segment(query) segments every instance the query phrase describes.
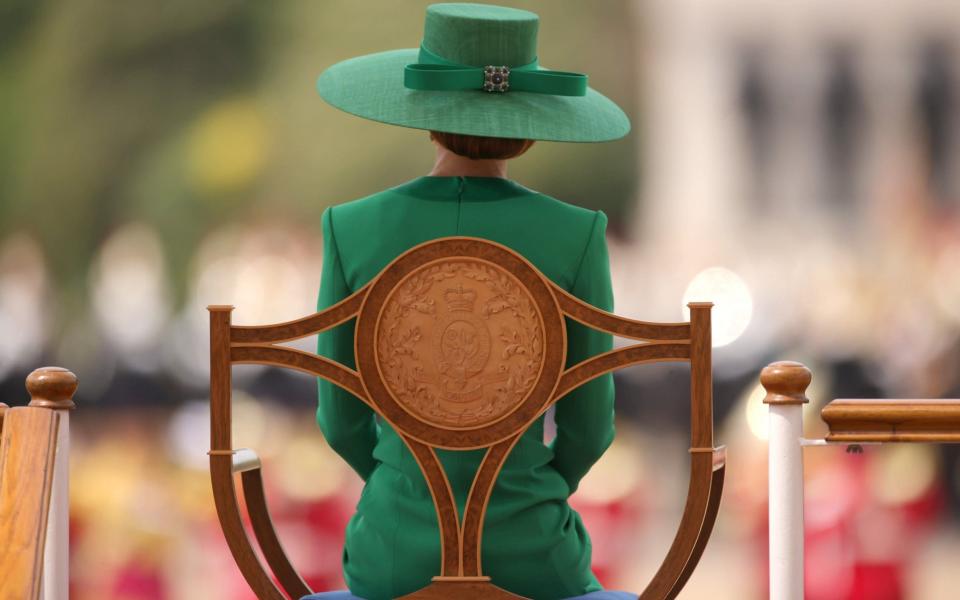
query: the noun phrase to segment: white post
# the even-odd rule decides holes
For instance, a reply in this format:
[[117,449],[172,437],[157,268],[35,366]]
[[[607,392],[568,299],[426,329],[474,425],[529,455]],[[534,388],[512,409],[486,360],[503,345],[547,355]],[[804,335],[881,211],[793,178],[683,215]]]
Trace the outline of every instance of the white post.
[[69,596],[69,470],[70,448],[70,412],[75,406],[72,398],[77,386],[77,377],[68,370],[57,367],[45,367],[34,371],[27,378],[27,388],[31,395],[30,406],[56,410],[59,415],[59,424],[53,470],[53,475],[44,549],[42,580],[42,599],[47,600],[66,600]]
[[769,560],[770,600],[803,600],[803,569],[804,561],[803,514],[803,466],[800,439],[802,435],[802,405],[770,405],[769,410],[769,480]]
[[799,363],[783,361],[769,365],[761,372],[761,382],[767,391],[764,401],[769,405],[768,494],[769,514],[769,568],[770,600],[804,600],[804,589],[803,459],[801,441],[803,434],[802,412],[804,403],[809,402],[804,394],[811,378],[809,370]]

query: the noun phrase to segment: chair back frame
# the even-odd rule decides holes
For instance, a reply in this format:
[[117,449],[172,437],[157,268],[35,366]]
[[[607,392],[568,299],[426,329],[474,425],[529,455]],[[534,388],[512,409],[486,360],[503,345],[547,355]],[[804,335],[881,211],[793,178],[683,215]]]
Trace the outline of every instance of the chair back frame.
[[[690,303],[691,322],[653,323],[623,318],[591,306],[554,284],[518,253],[502,245],[479,238],[456,236],[427,241],[403,253],[362,288],[330,308],[295,321],[263,326],[232,326],[230,306],[210,306],[211,344],[211,474],[218,516],[239,568],[259,598],[272,600],[284,597],[257,557],[242,524],[233,474],[240,471],[253,530],[268,563],[289,597],[298,598],[310,591],[286,558],[270,521],[255,453],[232,448],[230,418],[232,363],[253,363],[287,367],[324,378],[352,393],[390,423],[405,442],[421,468],[435,503],[441,540],[439,574],[429,586],[404,598],[423,600],[444,597],[477,598],[520,598],[491,584],[483,572],[480,557],[484,514],[498,473],[523,431],[552,405],[577,386],[616,369],[648,362],[679,361],[691,363],[691,468],[688,495],[679,529],[662,565],[642,595],[642,600],[674,599],[692,573],[711,533],[722,493],[725,451],[713,446],[710,303]],[[356,370],[321,356],[277,344],[327,330],[356,317],[355,348]],[[564,316],[596,329],[642,342],[597,355],[565,369],[567,336]],[[486,449],[460,519],[449,482],[435,449]]]

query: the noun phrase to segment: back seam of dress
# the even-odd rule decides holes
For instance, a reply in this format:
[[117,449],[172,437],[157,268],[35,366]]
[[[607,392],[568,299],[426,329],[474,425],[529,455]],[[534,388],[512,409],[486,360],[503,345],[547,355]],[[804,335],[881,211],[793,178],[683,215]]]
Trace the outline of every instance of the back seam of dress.
[[463,194],[465,179],[463,176],[459,176],[458,179],[457,214],[456,228],[455,235],[461,235],[461,222],[462,208]]

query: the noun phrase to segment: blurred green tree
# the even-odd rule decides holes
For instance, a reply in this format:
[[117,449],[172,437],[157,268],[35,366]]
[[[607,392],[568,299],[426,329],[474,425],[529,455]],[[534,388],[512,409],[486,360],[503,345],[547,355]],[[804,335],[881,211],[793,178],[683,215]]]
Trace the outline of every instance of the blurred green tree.
[[[237,0],[166,0],[165,2],[57,1],[8,0],[0,7],[0,237],[25,230],[42,242],[58,291],[60,318],[86,310],[88,267],[106,236],[121,223],[143,220],[160,231],[174,281],[170,283],[181,300],[185,289],[188,265],[201,239],[215,226],[242,219],[317,223],[323,207],[363,196],[426,172],[433,161],[426,131],[385,126],[349,116],[322,103],[312,89],[317,73],[342,58],[399,47],[416,47],[421,31],[426,1],[250,3]],[[636,192],[636,40],[631,6],[626,0],[580,3],[518,0],[510,4],[540,13],[542,62],[549,67],[588,72],[592,84],[626,108],[635,130],[624,140],[604,144],[541,144],[517,161],[510,175],[528,186],[573,203],[606,210],[615,230]]]

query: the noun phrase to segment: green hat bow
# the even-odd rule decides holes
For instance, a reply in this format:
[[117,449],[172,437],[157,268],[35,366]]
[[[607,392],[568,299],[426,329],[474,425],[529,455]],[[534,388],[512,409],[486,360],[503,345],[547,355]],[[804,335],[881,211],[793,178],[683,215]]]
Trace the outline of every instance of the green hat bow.
[[587,89],[587,75],[580,73],[538,69],[538,59],[520,66],[490,65],[481,68],[455,63],[433,53],[421,46],[419,52],[419,63],[406,65],[404,73],[404,84],[407,88],[421,90],[458,90],[481,89],[490,92],[505,92],[509,90],[568,96],[585,96]]

